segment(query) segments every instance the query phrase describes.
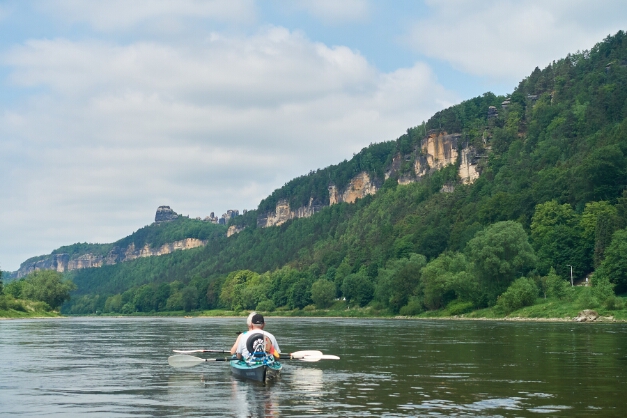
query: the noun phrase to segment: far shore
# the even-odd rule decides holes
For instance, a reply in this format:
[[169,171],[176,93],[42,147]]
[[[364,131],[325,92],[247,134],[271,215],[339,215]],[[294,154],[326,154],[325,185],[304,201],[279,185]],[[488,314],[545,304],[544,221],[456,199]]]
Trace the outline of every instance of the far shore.
[[[273,318],[303,318],[326,319],[375,319],[433,321],[483,321],[506,322],[552,322],[589,323],[627,323],[627,319],[618,319],[611,316],[599,316],[597,319],[585,321],[577,320],[578,316],[572,317],[528,317],[516,316],[494,317],[471,317],[463,315],[445,316],[418,316],[354,315],[320,315],[310,314],[300,315],[290,311],[288,315],[277,314],[270,312],[262,312],[266,317]],[[163,313],[166,315],[144,314],[120,315],[71,315],[4,317],[0,317],[0,320],[33,320],[86,318],[181,318],[186,319],[209,318],[225,318],[229,319],[242,318],[246,315],[244,314],[239,315],[234,313],[228,314],[222,314],[223,310],[218,314],[207,314],[208,310],[203,312],[191,312],[186,314],[170,313]]]

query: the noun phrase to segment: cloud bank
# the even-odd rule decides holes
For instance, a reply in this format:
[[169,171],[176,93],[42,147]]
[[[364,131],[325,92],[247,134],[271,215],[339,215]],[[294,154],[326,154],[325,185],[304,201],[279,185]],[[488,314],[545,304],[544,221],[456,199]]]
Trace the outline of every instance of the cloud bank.
[[48,252],[60,245],[80,241],[111,242],[152,221],[157,205],[168,204],[180,213],[203,217],[214,211],[220,214],[229,208],[252,209],[275,188],[294,177],[343,160],[370,143],[395,139],[408,127],[418,124],[437,110],[459,99],[440,85],[429,68],[422,64],[388,73],[378,72],[361,54],[346,47],[330,47],[280,27],[267,27],[250,36],[235,36],[214,32],[195,42],[181,45],[142,41],[123,44],[98,40],[32,39],[10,49],[4,56],[4,65],[11,69],[7,80],[11,85],[31,92],[18,105],[3,109],[0,131],[4,138],[2,164],[8,208],[0,221],[1,230],[23,237],[24,246],[4,268],[16,269],[18,262],[33,254],[33,241],[39,253]]

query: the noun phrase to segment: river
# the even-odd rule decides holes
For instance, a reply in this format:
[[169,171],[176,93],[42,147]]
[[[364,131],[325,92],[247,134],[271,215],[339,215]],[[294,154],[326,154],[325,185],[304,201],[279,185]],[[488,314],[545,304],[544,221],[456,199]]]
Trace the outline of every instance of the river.
[[244,329],[245,318],[72,318],[0,321],[0,416],[41,417],[158,417],[181,416],[231,417],[378,416],[395,417],[414,416],[625,416],[627,412],[627,325],[529,322],[269,318],[265,328],[276,336],[283,352],[313,349],[340,356],[342,360],[324,360],[313,363],[288,360],[278,381],[265,385],[233,379],[227,363],[204,363],[189,369],[173,369],[166,362],[173,349],[229,349],[238,331]]

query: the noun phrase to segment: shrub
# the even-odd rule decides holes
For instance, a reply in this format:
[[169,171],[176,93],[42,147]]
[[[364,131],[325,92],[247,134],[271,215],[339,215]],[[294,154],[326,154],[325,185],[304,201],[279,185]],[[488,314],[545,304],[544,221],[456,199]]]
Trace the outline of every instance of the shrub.
[[27,312],[27,309],[21,301],[15,299],[9,295],[0,296],[0,310],[14,310],[23,312]]
[[508,313],[512,312],[525,306],[529,306],[533,305],[538,295],[538,289],[534,281],[527,278],[521,277],[513,282],[503,294],[498,297],[497,302],[498,308]]
[[305,311],[310,312],[312,311],[315,311],[316,307],[316,306],[311,304],[306,306],[301,310]]
[[421,301],[418,297],[410,297],[408,303],[400,309],[399,314],[406,316],[410,316],[417,315],[423,312],[423,305]]
[[446,309],[450,315],[459,315],[467,313],[474,309],[474,304],[471,302],[467,302],[456,300],[449,303]]
[[603,303],[603,305],[606,309],[611,310],[618,310],[623,309],[624,305],[623,301],[615,295],[612,295],[606,299]]
[[599,300],[594,296],[592,288],[588,287],[584,287],[581,291],[579,295],[576,300],[577,306],[581,309],[591,309],[596,308],[600,306]]
[[542,278],[542,281],[546,296],[553,298],[556,298],[561,300],[566,298],[569,286],[569,283],[556,274],[555,270],[552,266],[548,275]]
[[610,283],[610,281],[608,277],[602,274],[594,274],[591,280],[592,288],[592,292],[593,296],[597,298],[599,302],[604,303],[606,300],[615,296],[614,289],[614,284]]
[[313,301],[318,309],[324,309],[330,307],[333,303],[335,298],[336,292],[336,287],[334,283],[325,279],[321,279],[315,282],[314,282],[311,288],[311,297]]
[[275,310],[275,305],[273,301],[269,299],[266,299],[259,302],[256,307],[256,311],[258,311],[271,312]]

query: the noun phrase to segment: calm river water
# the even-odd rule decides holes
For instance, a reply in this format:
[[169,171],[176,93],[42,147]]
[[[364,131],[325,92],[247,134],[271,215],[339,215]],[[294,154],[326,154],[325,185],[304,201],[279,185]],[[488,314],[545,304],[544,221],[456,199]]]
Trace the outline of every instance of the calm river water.
[[172,349],[212,348],[229,349],[246,319],[182,318],[74,318],[62,319],[0,321],[0,416],[96,417],[147,416],[282,417],[305,416],[589,416],[627,416],[627,324],[524,323],[520,322],[317,319],[268,318],[266,329],[275,334],[284,352],[313,349],[341,356],[341,360],[310,363],[286,360],[280,380],[266,386],[234,379],[226,363],[205,363],[189,369],[172,369],[166,361]]

